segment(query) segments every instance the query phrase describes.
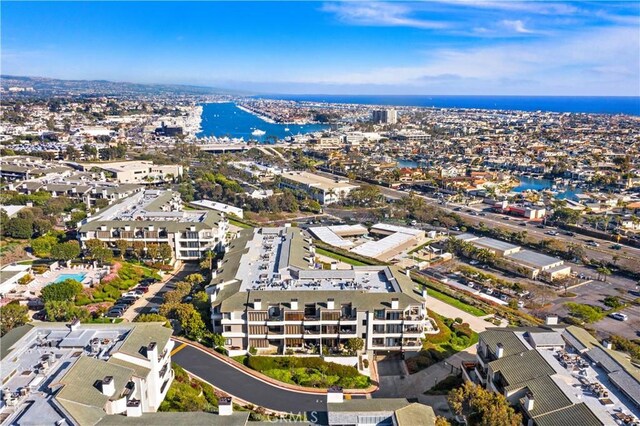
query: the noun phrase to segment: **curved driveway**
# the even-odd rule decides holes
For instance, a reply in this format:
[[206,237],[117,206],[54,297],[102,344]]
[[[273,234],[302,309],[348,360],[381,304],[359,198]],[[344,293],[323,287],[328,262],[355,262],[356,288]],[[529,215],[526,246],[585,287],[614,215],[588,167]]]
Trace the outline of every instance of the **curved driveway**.
[[[326,411],[326,394],[311,394],[278,387],[248,374],[222,361],[216,357],[192,346],[187,345],[172,355],[172,361],[176,363],[189,372],[208,382],[216,388],[222,391],[249,403],[275,411],[291,413],[296,413],[314,411]],[[176,349],[183,343],[176,341]]]

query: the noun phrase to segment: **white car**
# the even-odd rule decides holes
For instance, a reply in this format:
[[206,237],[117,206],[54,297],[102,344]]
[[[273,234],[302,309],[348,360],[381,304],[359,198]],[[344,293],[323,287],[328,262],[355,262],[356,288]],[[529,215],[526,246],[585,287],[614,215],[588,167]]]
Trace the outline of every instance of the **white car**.
[[519,309],[520,308],[524,308],[525,306],[525,302],[523,301],[518,301],[517,305]]
[[137,299],[141,298],[142,296],[142,295],[137,293],[134,291],[130,291],[123,294],[122,297],[133,297]]
[[626,321],[628,320],[628,316],[627,315],[622,313],[617,312],[609,315],[612,318],[621,321]]
[[595,247],[599,247],[600,245],[600,244],[594,241],[590,241],[586,244],[589,246]]

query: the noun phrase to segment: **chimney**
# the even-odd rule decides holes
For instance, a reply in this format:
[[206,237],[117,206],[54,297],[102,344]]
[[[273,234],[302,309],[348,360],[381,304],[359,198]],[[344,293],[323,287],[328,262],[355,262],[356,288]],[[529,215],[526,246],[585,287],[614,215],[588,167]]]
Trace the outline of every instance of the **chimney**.
[[147,359],[157,361],[158,357],[158,352],[157,343],[155,342],[150,342],[146,349],[146,353]]
[[103,394],[110,397],[114,395],[115,391],[115,382],[113,376],[106,376],[101,382],[101,390]]
[[129,232],[131,230],[131,226],[129,225],[125,225],[124,228],[125,231]]
[[534,398],[533,393],[529,392],[525,395],[524,402],[524,407],[527,412],[530,412],[534,407]]
[[101,231],[105,231],[107,230],[107,226],[105,225],[101,225],[100,228]]
[[69,324],[70,331],[75,331],[79,328],[81,324],[80,320],[76,318]]
[[606,339],[602,341],[602,346],[607,349],[611,350],[612,348],[612,342],[610,340]]
[[261,310],[262,308],[262,306],[261,299],[255,299],[253,305],[254,310]]
[[422,297],[425,299],[427,299],[428,293],[427,289],[425,286],[422,290]]
[[497,343],[496,345],[496,349],[495,354],[498,359],[503,357],[504,353],[504,348],[502,343]]
[[191,232],[195,232],[196,231],[196,227],[197,226],[194,225],[190,226],[190,230]]
[[148,228],[149,231],[154,231],[154,225],[149,225]]
[[394,310],[399,308],[399,299],[397,298],[392,298],[391,303],[391,309],[395,309]]
[[556,315],[547,315],[545,319],[545,325],[549,325],[547,326],[554,325],[558,325],[558,316]]
[[297,298],[295,299],[291,299],[291,303],[290,305],[292,310],[297,310],[298,308],[298,300]]
[[233,413],[233,409],[232,398],[230,397],[220,397],[218,400],[218,415],[221,416],[231,416]]
[[335,303],[333,298],[329,298],[327,301],[327,309],[331,310],[335,309]]
[[343,388],[339,386],[331,386],[327,391],[327,403],[343,403],[344,399]]

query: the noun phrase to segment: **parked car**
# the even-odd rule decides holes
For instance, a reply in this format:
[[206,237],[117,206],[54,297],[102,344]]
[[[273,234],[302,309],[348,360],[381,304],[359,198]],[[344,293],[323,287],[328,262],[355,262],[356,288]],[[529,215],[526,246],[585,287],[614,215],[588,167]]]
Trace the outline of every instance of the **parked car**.
[[126,297],[132,297],[136,299],[140,298],[141,296],[141,294],[139,294],[134,291],[130,291],[125,293],[121,296]]
[[157,307],[153,307],[149,309],[149,313],[154,314],[160,313],[159,312],[159,308]]
[[508,300],[508,296],[504,294],[502,294],[501,296],[500,294],[500,298],[502,301],[506,301]]
[[586,245],[594,247],[599,247],[600,245],[600,244],[594,241],[590,241],[586,243],[588,244]]
[[468,282],[468,284],[467,284],[470,288],[474,288],[475,286],[476,285],[472,282]]
[[548,235],[554,236],[558,235],[558,232],[551,230],[544,233]]
[[524,222],[522,222],[518,224],[520,225],[518,226],[522,226],[525,227],[528,225]]
[[502,220],[508,221],[511,219],[507,216],[503,216],[505,217],[502,217]]
[[621,321],[626,321],[628,320],[628,316],[625,314],[617,312],[609,314],[609,316],[612,318]]
[[136,291],[141,291],[143,293],[148,293],[149,291],[149,287],[147,286],[141,285],[140,287],[139,285]]
[[121,298],[116,302],[118,304],[123,303],[128,305],[132,305],[137,299],[133,297],[126,296]]
[[540,224],[535,227],[542,229],[543,229],[546,227],[542,224]]
[[105,317],[112,318],[118,318],[122,316],[122,313],[118,311],[110,311],[105,314]]
[[485,290],[486,294],[491,295],[493,294],[493,289],[489,288],[486,288]]
[[611,246],[610,247],[610,248],[616,250],[620,250],[622,247],[623,246],[619,244],[615,244]]
[[575,233],[571,231],[567,231],[563,232],[564,235],[573,237],[574,235],[575,237]]
[[517,303],[518,308],[524,308],[525,306],[525,302],[521,300]]

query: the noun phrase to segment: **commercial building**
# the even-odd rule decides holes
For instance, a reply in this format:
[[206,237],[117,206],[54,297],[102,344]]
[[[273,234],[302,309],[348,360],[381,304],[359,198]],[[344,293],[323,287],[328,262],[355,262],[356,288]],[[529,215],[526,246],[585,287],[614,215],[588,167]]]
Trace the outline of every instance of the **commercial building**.
[[640,410],[640,370],[632,365],[622,353],[611,350],[609,344],[602,345],[586,331],[575,326],[563,327],[557,325],[557,317],[550,317],[547,322],[548,326],[517,328],[492,328],[480,333],[476,361],[471,363],[463,363],[463,379],[477,383],[492,391],[503,395],[524,414],[524,424],[532,426],[595,425],[633,424],[633,418],[637,423]]
[[362,266],[344,270],[325,270],[315,263],[315,249],[310,239],[305,239],[299,229],[283,227],[249,229],[241,231],[236,239],[232,241],[207,290],[212,300],[212,321],[214,329],[226,338],[225,347],[233,354],[245,353],[251,347],[267,352],[285,352],[289,349],[303,353],[320,353],[324,350],[339,351],[350,338],[363,338],[366,351],[415,351],[420,350],[425,333],[437,332],[427,314],[426,291],[419,291],[411,279],[394,266]]
[[570,276],[571,272],[571,267],[564,264],[563,260],[536,252],[523,249],[519,246],[492,238],[480,237],[466,233],[455,236],[455,238],[468,243],[479,249],[484,249],[496,255],[500,260],[499,265],[514,272],[532,279],[539,279],[550,282]]
[[228,222],[224,214],[214,211],[183,210],[180,194],[169,190],[146,190],[135,194],[113,205],[82,221],[79,225],[78,233],[80,242],[84,247],[87,240],[96,239],[110,243],[120,240],[145,243],[168,244],[172,249],[175,259],[184,260],[198,260],[207,251],[223,251],[225,247]]
[[331,204],[339,201],[345,198],[350,192],[358,187],[358,185],[350,184],[348,179],[339,177],[331,178],[326,177],[304,171],[292,171],[288,172],[283,172],[280,176],[280,187],[306,192],[312,198],[322,204]]
[[190,205],[198,208],[202,208],[209,209],[222,213],[227,214],[231,214],[239,218],[243,219],[243,212],[242,208],[241,208],[226,204],[209,200],[197,200],[189,203]]
[[385,262],[418,242],[426,236],[423,230],[398,226],[384,223],[379,223],[371,226],[370,233],[385,236],[378,240],[371,240],[350,250],[359,255],[374,258]]
[[155,165],[150,161],[121,161],[123,162],[100,163],[87,163],[82,165],[86,170],[96,167],[101,169],[112,175],[113,179],[120,183],[135,183],[139,184],[165,182],[183,175],[183,167],[180,165]]
[[386,110],[376,110],[372,111],[372,120],[374,123],[395,124],[397,123],[397,111],[394,109],[388,109]]
[[99,324],[82,325],[77,320],[70,324],[54,323],[43,323],[16,328],[1,338],[0,373],[3,385],[0,417],[4,424],[51,424],[94,425],[111,416],[144,417],[144,413],[157,411],[167,392],[174,377],[171,367],[171,354],[174,344],[170,338],[172,331],[159,323]]

